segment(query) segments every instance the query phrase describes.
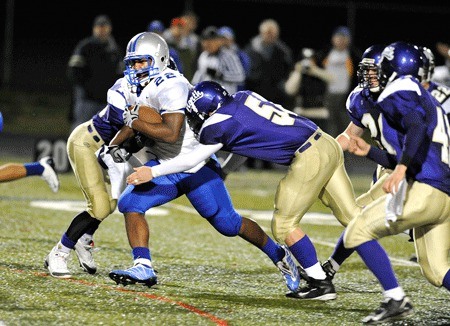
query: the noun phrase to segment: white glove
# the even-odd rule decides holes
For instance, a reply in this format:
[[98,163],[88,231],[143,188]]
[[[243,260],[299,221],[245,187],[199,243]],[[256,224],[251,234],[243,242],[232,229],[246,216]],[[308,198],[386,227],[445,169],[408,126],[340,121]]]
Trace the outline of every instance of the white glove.
[[108,146],[107,154],[111,155],[115,163],[122,163],[126,162],[130,158],[131,154],[126,151],[125,149],[121,148],[117,145],[110,145],[112,146]]
[[139,115],[139,106],[137,105],[135,105],[131,110],[128,108],[125,109],[123,115],[124,124],[131,128],[132,128],[132,124],[134,120],[138,119]]

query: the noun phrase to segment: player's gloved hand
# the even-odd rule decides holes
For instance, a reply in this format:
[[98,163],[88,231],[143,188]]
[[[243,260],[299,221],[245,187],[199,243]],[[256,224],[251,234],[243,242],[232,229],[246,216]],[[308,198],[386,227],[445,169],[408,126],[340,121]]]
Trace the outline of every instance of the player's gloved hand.
[[124,124],[131,128],[132,128],[132,124],[134,120],[138,119],[139,115],[139,107],[140,106],[136,105],[135,106],[130,109],[131,108],[126,108],[124,111],[123,116]]
[[131,157],[131,153],[129,153],[124,149],[120,147],[117,145],[110,145],[112,146],[108,146],[107,154],[110,154],[112,157],[115,163],[125,163]]

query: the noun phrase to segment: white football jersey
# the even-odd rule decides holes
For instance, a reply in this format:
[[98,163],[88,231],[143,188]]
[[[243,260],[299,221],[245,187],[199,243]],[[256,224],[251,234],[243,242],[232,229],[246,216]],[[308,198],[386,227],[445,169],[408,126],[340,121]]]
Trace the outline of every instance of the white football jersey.
[[[126,97],[129,105],[133,105],[137,104],[149,106],[155,109],[160,115],[175,113],[183,113],[186,106],[189,90],[192,86],[184,76],[177,71],[167,68],[161,74],[156,77],[144,88],[138,97],[136,93],[132,93],[129,87],[127,87]],[[155,144],[148,148],[150,152],[156,156],[159,161],[165,161],[173,158],[180,154],[188,153],[197,147],[199,144],[190,128],[186,120],[180,134],[180,137],[176,143],[172,144],[163,141],[155,140]],[[206,162],[204,162],[185,172],[195,172],[201,168]]]

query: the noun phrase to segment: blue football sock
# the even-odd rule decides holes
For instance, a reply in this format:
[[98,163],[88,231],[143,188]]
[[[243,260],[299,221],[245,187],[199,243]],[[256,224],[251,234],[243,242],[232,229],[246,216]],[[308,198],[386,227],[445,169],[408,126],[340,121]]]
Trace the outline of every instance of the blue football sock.
[[333,258],[337,264],[342,265],[342,264],[355,250],[354,248],[348,249],[344,247],[344,240],[343,242],[344,231],[341,235],[337,243],[333,253],[330,258]]
[[398,287],[399,285],[391,265],[390,261],[386,252],[376,240],[372,240],[362,244],[355,248],[358,253],[364,262],[380,282],[382,286],[385,291]]
[[268,238],[267,243],[261,249],[273,262],[275,264],[279,261],[283,259],[284,255],[284,250],[269,237]]
[[136,247],[132,249],[133,259],[135,260],[140,258],[147,259],[151,260],[151,257],[149,248],[143,247]]
[[450,291],[450,269],[446,274],[443,280],[443,287],[444,287],[448,290]]
[[73,241],[69,239],[65,232],[61,239],[61,244],[62,244],[66,247],[72,249],[75,247],[76,242]]
[[289,248],[293,255],[301,265],[305,269],[310,267],[318,263],[317,254],[314,246],[311,241],[306,234],[304,237],[293,245],[289,247]]
[[25,163],[24,166],[26,170],[26,174],[27,176],[38,175],[42,175],[44,168],[39,162],[35,162],[31,163]]

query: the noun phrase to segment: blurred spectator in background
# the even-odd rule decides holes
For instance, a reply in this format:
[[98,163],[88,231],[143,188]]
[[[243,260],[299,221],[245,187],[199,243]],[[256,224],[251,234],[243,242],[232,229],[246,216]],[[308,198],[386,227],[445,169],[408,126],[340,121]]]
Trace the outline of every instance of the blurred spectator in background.
[[[227,40],[219,31],[215,26],[209,26],[202,31],[201,38],[202,51],[198,59],[197,69],[192,80],[192,84],[196,84],[203,81],[214,81],[219,83],[231,94],[241,90],[245,81],[245,73],[239,57],[236,51],[227,47]],[[223,170],[222,178],[225,178],[231,172],[236,170],[246,161],[246,157],[241,156],[223,151],[218,151],[217,156]]]
[[[284,89],[284,85],[288,77],[293,64],[292,51],[280,38],[280,28],[277,22],[272,19],[266,19],[259,24],[259,34],[252,38],[249,43],[245,48],[250,58],[251,64],[251,69],[246,81],[246,88],[258,93],[262,96],[286,108],[291,109],[293,105],[292,97],[288,96]],[[272,169],[272,163],[249,158],[246,165],[251,168],[257,168],[260,162],[263,169]]]
[[[153,20],[148,24],[147,29],[148,32],[152,32],[157,34],[163,37],[163,33],[165,29],[165,27],[163,23],[159,20]],[[177,67],[177,70],[183,73],[183,65],[180,59],[178,51],[173,47],[174,46],[169,45],[169,54],[175,63]]]
[[199,44],[198,37],[192,30],[192,28],[196,28],[196,18],[190,14],[180,17],[176,17],[171,20],[170,27],[163,32],[162,37],[165,39],[169,46],[174,48],[177,50],[183,69],[183,75],[189,80],[191,80],[194,74],[196,68],[196,64],[199,52]]
[[290,74],[288,79],[285,84],[285,90],[287,94],[295,98],[294,107],[294,112],[311,120],[317,124],[322,129],[328,132],[329,112],[325,105],[325,93],[327,88],[327,84],[331,77],[324,69],[317,66],[314,56],[315,52],[312,48],[302,48],[299,58]]
[[198,25],[198,16],[194,12],[190,11],[186,11],[186,12],[182,14],[181,18],[183,19],[185,23],[184,27],[184,31],[180,46],[183,48],[187,48],[194,52],[198,54],[200,50],[200,38],[198,34],[197,36],[196,32]]
[[[244,70],[245,76],[247,78],[250,72],[251,67],[251,63],[249,55],[243,50],[239,46],[235,41],[235,35],[234,31],[231,27],[227,26],[223,26],[218,29],[218,34],[224,38],[224,45],[228,48],[235,52],[238,56]],[[241,86],[238,86],[238,91],[246,89],[245,81]]]
[[346,100],[350,92],[357,84],[357,77],[356,73],[360,59],[363,53],[352,45],[352,41],[350,29],[345,26],[339,26],[333,32],[331,38],[331,45],[317,53],[317,62],[319,66],[324,68],[331,77],[329,81],[326,94],[325,103],[330,115],[329,124],[327,132],[335,137],[346,128],[350,121],[345,109],[346,105]]
[[105,107],[106,99],[106,92],[116,79],[123,75],[124,66],[123,61],[123,50],[119,48],[112,34],[112,23],[108,16],[104,15],[99,15],[94,19],[91,36],[80,41],[76,46],[72,55],[69,60],[67,75],[73,86],[72,108],[70,112],[69,120],[71,123],[71,131],[80,124],[88,120],[96,113]]
[[450,87],[450,48],[449,44],[441,42],[438,42],[436,45],[437,54],[438,53],[442,56],[445,61],[445,65],[436,66],[432,78],[433,81],[439,83],[446,85],[448,87]]
[[197,65],[197,69],[192,80],[192,84],[196,84],[202,81],[215,81],[219,83],[231,94],[237,92],[238,88],[242,86],[245,80],[245,75],[243,67],[237,53],[225,46],[225,38],[218,33],[218,29],[214,26],[209,26],[202,31],[201,38],[202,51],[198,59]]
[[292,51],[280,38],[280,29],[278,23],[272,19],[265,19],[259,26],[259,34],[251,39],[249,44],[245,47],[245,51],[249,54],[252,65],[251,70],[246,82],[247,88],[258,93],[276,103],[288,108],[291,106],[287,105],[288,97],[284,90],[284,84],[287,79],[293,64]]

